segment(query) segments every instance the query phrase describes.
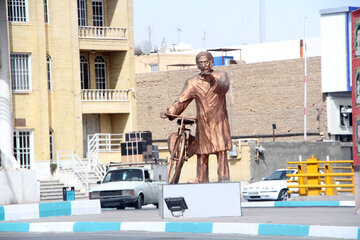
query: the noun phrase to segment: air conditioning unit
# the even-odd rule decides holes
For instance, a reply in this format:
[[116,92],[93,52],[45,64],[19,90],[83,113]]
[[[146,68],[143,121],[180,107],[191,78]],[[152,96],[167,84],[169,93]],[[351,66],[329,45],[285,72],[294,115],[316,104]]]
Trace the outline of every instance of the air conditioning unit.
[[232,150],[229,151],[229,157],[237,157],[238,154],[237,149],[237,145],[235,144],[232,145]]

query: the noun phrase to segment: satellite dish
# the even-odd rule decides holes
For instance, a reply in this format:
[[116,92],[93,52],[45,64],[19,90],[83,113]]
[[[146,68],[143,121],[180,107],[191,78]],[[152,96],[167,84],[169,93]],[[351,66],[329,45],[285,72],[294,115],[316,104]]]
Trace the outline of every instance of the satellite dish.
[[150,41],[144,40],[143,41],[136,43],[135,44],[134,51],[135,49],[135,55],[139,56],[140,55],[145,55],[150,53],[152,49],[152,45],[151,45]]
[[154,53],[158,53],[159,51],[159,49],[157,45],[155,43],[153,46],[153,51]]

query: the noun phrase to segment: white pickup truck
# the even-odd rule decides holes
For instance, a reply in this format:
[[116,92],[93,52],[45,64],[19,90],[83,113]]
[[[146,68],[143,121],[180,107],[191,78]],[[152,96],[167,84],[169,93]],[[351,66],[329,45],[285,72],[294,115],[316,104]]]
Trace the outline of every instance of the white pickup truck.
[[150,178],[151,174],[149,169],[141,168],[128,167],[126,168],[121,168],[108,171],[105,176],[102,182],[99,181],[100,185],[93,188],[89,191],[89,199],[100,199],[101,205],[102,208],[115,207],[118,209],[123,209],[126,207],[134,207],[137,209],[141,209],[143,205],[149,204],[153,204],[158,208],[159,200],[159,184],[162,184],[166,182],[154,181]]

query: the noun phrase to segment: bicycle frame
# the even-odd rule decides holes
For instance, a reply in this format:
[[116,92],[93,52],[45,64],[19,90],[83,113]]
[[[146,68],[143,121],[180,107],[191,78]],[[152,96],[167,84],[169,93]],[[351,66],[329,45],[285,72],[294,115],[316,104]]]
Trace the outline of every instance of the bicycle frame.
[[192,118],[185,117],[177,115],[168,115],[168,117],[178,118],[181,119],[178,130],[177,134],[175,138],[173,146],[171,150],[169,145],[169,150],[171,155],[170,160],[168,164],[168,168],[167,181],[170,184],[174,184],[178,183],[180,176],[182,167],[184,163],[188,157],[188,145],[189,137],[191,130],[185,127],[188,124],[192,124],[196,122],[196,119]]

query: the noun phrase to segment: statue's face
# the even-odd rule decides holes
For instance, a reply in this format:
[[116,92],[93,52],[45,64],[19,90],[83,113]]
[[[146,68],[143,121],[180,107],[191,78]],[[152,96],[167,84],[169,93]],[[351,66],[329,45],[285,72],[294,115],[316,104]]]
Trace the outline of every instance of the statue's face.
[[198,61],[197,64],[198,68],[202,71],[200,72],[210,72],[212,69],[213,65],[213,61],[211,61],[205,56],[201,56]]

